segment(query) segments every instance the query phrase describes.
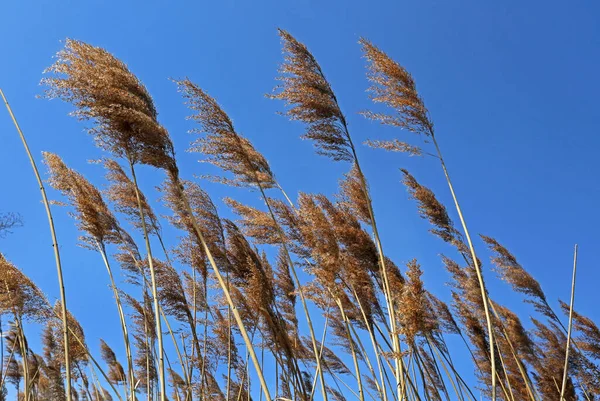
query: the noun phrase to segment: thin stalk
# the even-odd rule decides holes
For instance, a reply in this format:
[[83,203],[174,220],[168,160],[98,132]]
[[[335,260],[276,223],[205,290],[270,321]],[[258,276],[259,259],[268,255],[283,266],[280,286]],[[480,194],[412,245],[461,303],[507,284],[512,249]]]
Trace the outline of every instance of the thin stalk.
[[528,375],[516,353],[516,351],[504,326],[504,325],[500,319],[498,314],[494,306],[493,302],[490,301],[490,304],[492,311],[497,319],[503,332],[505,338],[511,350],[511,352],[515,361],[516,362],[527,389],[529,395],[533,401],[535,401],[535,397],[532,390],[531,385],[531,381]]
[[63,324],[62,329],[63,333],[65,366],[66,384],[66,397],[67,401],[72,401],[71,388],[70,355],[68,348],[69,340],[69,333],[67,325],[67,308],[66,295],[63,278],[62,267],[57,238],[54,224],[49,202],[46,193],[42,178],[41,177],[24,135],[7,100],[1,88],[0,94],[18,132],[27,154],[38,183],[39,188],[41,193],[47,216],[52,239],[59,286],[61,301],[62,320]]
[[334,297],[334,299],[339,308],[342,315],[342,318],[346,326],[346,331],[350,348],[351,353],[353,360],[354,366],[356,373],[356,378],[357,380],[359,400],[364,401],[364,394],[360,369],[358,362],[358,358],[354,346],[354,342],[351,335],[350,325],[348,319],[346,315],[343,307],[337,298]]
[[324,401],[328,400],[324,378],[324,374],[321,365],[320,354],[319,354],[313,325],[308,308],[304,292],[289,251],[287,247],[285,235],[275,216],[268,198],[265,193],[264,190],[257,177],[256,181],[263,199],[267,206],[270,215],[279,232],[284,253],[297,289],[299,294],[309,330],[312,345],[320,381],[323,399]]
[[[326,336],[329,324],[329,316],[327,313],[325,319],[323,333],[321,339],[321,345],[319,351],[319,358],[321,358],[324,349]],[[316,386],[316,381],[319,375],[318,371],[320,368],[318,365],[316,374],[315,375],[313,379],[309,401],[312,401],[314,397]]]
[[[425,374],[430,381],[432,386],[436,393],[430,396],[436,395],[441,399],[440,391],[433,385],[434,381],[433,375],[430,370],[424,362],[421,356],[418,347],[415,351],[413,351],[416,356],[417,363],[423,384],[426,389],[427,389],[426,385]],[[443,390],[446,400],[449,401],[449,397],[442,378],[442,383],[444,386]],[[430,390],[426,390],[427,394]],[[441,374],[440,377],[441,379]]]
[[135,391],[134,390],[134,380],[135,382],[133,367],[132,356],[127,325],[120,297],[107,256],[104,243],[97,242],[97,246],[104,262],[110,279],[111,285],[117,306],[123,337],[125,348],[128,367],[128,378],[130,390],[130,397],[133,399]]
[[[147,320],[148,319],[144,316],[144,338],[146,349],[146,385],[147,401],[151,401],[153,395],[151,389],[152,387],[150,377],[150,344],[151,342],[148,334],[149,330]],[[145,313],[145,307],[144,309],[144,315]]]
[[[510,397],[513,401],[515,401],[514,395],[508,372],[508,371],[504,362],[504,359],[500,350],[498,350],[498,354],[500,361],[502,369],[504,372],[504,374]],[[501,381],[501,379],[499,376],[499,381]]]
[[[448,377],[459,400],[464,401],[464,396],[462,392],[462,388],[458,373],[455,371],[453,366],[448,360],[448,364],[453,371],[454,374],[457,379],[457,384],[452,377],[446,365],[443,360],[445,357],[440,358],[441,354],[436,348],[431,346],[431,342],[429,336],[427,336],[427,341],[430,352],[435,353],[436,358],[442,365],[447,377]],[[473,395],[473,401],[476,400]],[[458,383],[458,389],[456,388]]]
[[183,186],[178,180],[177,182],[186,211],[189,215],[195,232],[202,245],[211,266],[228,303],[230,307],[247,348],[257,373],[261,385],[265,393],[266,398],[271,400],[271,397],[255,351],[244,324],[231,296],[230,292],[220,271],[207,244],[196,220],[184,190]]
[[573,312],[575,289],[577,262],[578,245],[575,245],[574,252],[574,256],[573,269],[571,291],[569,314],[568,330],[566,346],[565,359],[561,390],[560,395],[560,400],[563,401],[566,388],[567,379],[568,375],[569,357],[570,345],[572,328]]
[[[201,393],[203,396],[204,387],[204,383],[206,371],[206,361],[208,349],[208,314],[209,308],[208,303],[205,307],[204,320],[204,327],[203,350],[202,360],[201,375]],[[208,289],[206,279],[204,282],[204,298],[205,302],[208,302]],[[195,326],[195,316],[194,314],[194,328]],[[195,307],[195,298],[194,300],[194,309]],[[194,286],[194,292],[195,290],[195,284]],[[195,315],[195,308],[194,313]]]
[[349,324],[350,329],[355,338],[360,351],[364,357],[364,360],[371,375],[372,380],[376,387],[379,396],[380,398],[383,393],[380,386],[380,383],[377,381],[375,372],[369,357],[363,344],[360,338],[353,325]]
[[[5,370],[3,366],[3,369],[0,378],[0,390],[3,389],[4,383],[8,373],[8,363]],[[7,360],[9,362],[12,360],[15,353],[16,345],[18,344],[14,343],[11,349],[11,351]]]
[[155,315],[158,344],[159,373],[160,391],[160,401],[166,401],[166,386],[163,353],[163,340],[158,298],[156,281],[151,246],[142,205],[140,192],[136,177],[134,165],[130,156],[128,155],[128,160],[134,184],[139,213],[140,215],[145,242],[151,278],[153,302]]
[[[226,394],[226,400],[229,401],[231,382],[231,372],[232,352],[231,339],[232,335],[231,324],[231,309],[228,304],[227,311],[227,317],[228,339],[228,358],[227,371]],[[227,273],[227,287],[229,287],[229,273]]]
[[376,358],[379,373],[381,382],[381,387],[382,397],[383,401],[387,401],[387,391],[386,386],[383,375],[383,369],[380,358],[371,322],[369,322],[366,315],[363,307],[359,297],[353,286],[352,288],[353,294],[358,303],[359,309],[360,310],[371,341]]
[[466,223],[451,181],[449,175],[446,165],[442,156],[440,149],[432,130],[431,135],[432,141],[434,144],[450,191],[465,234],[478,279],[486,318],[490,347],[490,357],[492,381],[492,401],[496,401],[496,365],[494,347],[494,336],[491,317],[490,315],[488,301],[487,292],[484,281],[483,276]]
[[27,400],[29,399],[29,389],[31,385],[29,377],[28,356],[28,352],[25,338],[23,330],[22,322],[18,315],[15,312],[15,319],[17,327],[17,331],[21,350],[23,369],[24,389],[24,399]]
[[[440,336],[441,340],[441,344],[437,344],[437,342],[434,342],[435,346],[434,349],[437,349],[442,357],[447,363],[452,370],[455,376],[457,381],[461,386],[463,388],[469,393],[468,395],[475,401],[476,399],[475,395],[472,392],[470,388],[460,374],[456,370],[450,353],[448,349],[447,345],[443,336]],[[479,369],[478,365],[475,366]],[[459,332],[461,336],[463,335]]]
[[161,307],[160,312],[167,326],[167,329],[172,339],[173,344],[181,366],[187,384],[190,385],[191,383],[190,379],[187,375],[186,363],[184,359],[181,354],[177,339],[175,337],[174,333],[166,316],[162,308]]

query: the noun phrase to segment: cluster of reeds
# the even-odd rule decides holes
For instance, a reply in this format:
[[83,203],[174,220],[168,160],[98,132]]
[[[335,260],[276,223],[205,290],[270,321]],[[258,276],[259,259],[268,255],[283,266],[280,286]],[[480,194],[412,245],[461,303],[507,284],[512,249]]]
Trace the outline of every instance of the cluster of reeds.
[[[106,169],[107,187],[100,189],[54,154],[43,154],[48,171],[45,181],[60,194],[81,232],[81,245],[96,252],[107,273],[121,327],[94,334],[123,342],[124,355],[118,354],[102,339],[98,357],[87,346],[84,329],[67,309],[68,290],[62,286],[62,266],[44,181],[6,99],[2,95],[23,142],[38,181],[50,224],[62,300],[51,306],[43,293],[25,274],[0,254],[1,401],[6,399],[9,384],[20,401],[123,400],[225,400],[370,400],[394,401],[477,400],[600,400],[600,330],[593,321],[574,311],[576,252],[570,303],[560,303],[561,314],[552,308],[539,284],[497,240],[483,235],[480,245],[470,233],[441,152],[431,117],[408,71],[369,41],[361,39],[374,110],[363,112],[365,117],[418,134],[423,143],[417,146],[397,139],[366,141],[371,147],[431,158],[440,164],[454,203],[451,212],[407,170],[401,172],[402,180],[420,215],[432,225],[430,232],[455,249],[454,255],[440,257],[449,275],[450,304],[428,291],[422,279],[423,267],[414,258],[400,268],[386,255],[395,243],[381,237],[368,183],[348,123],[329,81],[310,50],[286,31],[280,30],[284,55],[277,88],[269,97],[285,101],[285,115],[307,127],[303,138],[313,141],[318,153],[349,166],[335,197],[301,192],[295,200],[284,191],[264,155],[239,131],[220,104],[190,79],[174,80],[190,110],[198,136],[189,149],[223,172],[212,180],[258,192],[263,206],[257,208],[227,197],[223,202],[239,217],[235,221],[221,217],[215,203],[199,182],[182,179],[169,132],[160,124],[152,96],[126,65],[103,49],[69,39],[42,81],[48,97],[72,103],[74,116],[91,122],[90,134],[106,155],[99,163]],[[485,285],[483,264],[475,250],[485,243],[491,252],[493,270],[534,308],[531,324],[523,324],[518,314],[494,300]],[[163,221],[140,188],[136,174],[143,164],[160,170],[160,199],[171,212]],[[43,325],[41,354],[30,348],[25,330],[32,324]],[[161,225],[170,224],[182,233],[175,248],[166,247]],[[453,335],[462,340],[465,346],[451,351],[446,340]],[[456,227],[450,215],[455,213],[461,223]]]

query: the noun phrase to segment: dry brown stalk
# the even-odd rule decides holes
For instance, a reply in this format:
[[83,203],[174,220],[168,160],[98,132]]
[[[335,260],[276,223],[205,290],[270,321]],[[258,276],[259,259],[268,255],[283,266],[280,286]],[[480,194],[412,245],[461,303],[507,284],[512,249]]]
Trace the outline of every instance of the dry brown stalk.
[[[69,332],[66,326],[67,306],[66,296],[62,270],[62,266],[57,238],[54,225],[50,204],[47,198],[42,179],[23,133],[3,92],[0,88],[0,94],[7,108],[20,137],[31,164],[41,193],[47,216],[52,239],[60,293],[61,299],[61,305],[63,306],[62,315],[63,326],[62,331],[64,344],[69,343]],[[68,350],[64,350],[65,363],[66,369],[66,391],[67,401],[71,401],[71,375],[69,367],[70,365],[70,356]]]

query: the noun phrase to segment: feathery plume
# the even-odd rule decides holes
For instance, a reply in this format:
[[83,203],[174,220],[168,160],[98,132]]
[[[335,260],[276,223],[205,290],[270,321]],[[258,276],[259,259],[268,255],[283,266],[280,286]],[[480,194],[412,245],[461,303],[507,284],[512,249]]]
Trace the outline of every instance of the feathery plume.
[[493,238],[481,235],[483,240],[494,253],[494,255],[491,259],[500,278],[509,283],[515,291],[522,293],[530,298],[525,301],[533,304],[536,310],[556,322],[557,318],[548,303],[545,295],[538,281],[521,266],[513,255]]
[[107,243],[121,243],[128,240],[127,235],[123,233],[116,219],[106,204],[99,190],[95,187],[80,174],[66,165],[59,156],[48,152],[44,152],[44,161],[48,168],[50,185],[68,198],[70,203],[75,209],[74,217],[78,223],[79,229],[87,234],[79,238],[85,246],[91,249],[99,250],[99,247]]
[[372,148],[383,149],[387,151],[400,152],[406,153],[410,156],[422,156],[423,154],[421,148],[409,144],[405,142],[399,141],[398,139],[394,139],[390,141],[382,140],[368,140],[363,143]]
[[401,330],[405,337],[408,344],[414,348],[416,344],[415,340],[418,335],[427,336],[431,334],[437,327],[437,321],[432,316],[429,311],[430,307],[421,277],[423,273],[415,258],[407,263],[407,280],[404,286],[398,305],[400,312],[398,316],[401,323]]
[[456,246],[462,254],[468,255],[468,250],[464,244],[462,237],[459,231],[455,229],[454,225],[448,214],[447,210],[443,204],[438,201],[434,193],[428,188],[422,185],[405,169],[400,169],[404,175],[403,183],[407,188],[412,198],[418,202],[419,213],[421,217],[428,220],[435,228],[430,231],[438,236],[444,241]]
[[353,161],[351,140],[345,128],[345,118],[340,109],[332,89],[315,58],[309,51],[306,46],[298,41],[286,31],[279,29],[279,34],[282,40],[285,59],[279,70],[281,84],[275,88],[276,93],[269,97],[282,100],[290,107],[285,114],[292,120],[297,120],[306,123],[308,127],[303,138],[313,140],[317,149],[317,153],[330,157],[336,161]]
[[342,204],[351,209],[357,218],[367,224],[372,225],[372,221],[369,211],[369,201],[363,188],[363,183],[364,179],[361,175],[361,173],[354,164],[349,172],[345,176],[344,180],[340,181],[340,192],[339,197]]
[[253,239],[256,244],[269,244],[276,245],[282,243],[282,236],[278,227],[277,222],[273,220],[269,214],[252,207],[245,205],[230,198],[225,198],[224,201],[236,214],[243,218],[239,221],[244,235]]
[[[127,219],[131,222],[136,229],[142,230],[142,224],[139,211],[135,185],[119,164],[119,163],[112,159],[107,158],[103,160],[103,164],[107,172],[106,177],[110,184],[105,192],[109,200],[115,207],[117,211],[125,215]],[[146,225],[150,228],[150,232],[157,233],[160,231],[160,226],[159,221],[143,193],[138,190]]]
[[429,120],[428,112],[416,89],[416,85],[410,73],[381,50],[366,39],[359,39],[365,57],[369,63],[367,77],[372,84],[368,90],[371,94],[371,99],[376,103],[382,103],[394,110],[395,114],[391,115],[375,113],[368,111],[363,113],[367,118],[374,119],[386,124],[403,128],[418,134],[433,135],[433,123]]
[[186,79],[181,81],[175,81],[187,102],[188,107],[197,113],[189,117],[199,123],[201,128],[192,132],[200,133],[204,131],[206,135],[192,143],[190,150],[204,154],[206,157],[205,161],[233,174],[234,180],[220,179],[226,183],[239,186],[254,186],[259,185],[263,188],[273,187],[275,183],[273,174],[265,157],[255,149],[249,140],[237,133],[230,118],[214,99],[198,86]]
[[127,379],[124,370],[122,366],[118,361],[115,353],[114,352],[103,339],[100,339],[100,346],[101,356],[104,361],[109,367],[108,378],[114,384],[118,384],[125,383]]
[[[69,328],[69,332],[73,335],[69,337],[69,343],[68,345],[72,363],[73,364],[72,369],[79,364],[86,364],[89,358],[87,349],[85,345],[85,335],[82,326],[70,312],[67,313],[67,324]],[[54,314],[61,317],[60,313],[61,309],[60,301],[57,301],[54,306]],[[50,320],[53,325],[53,332],[57,333],[61,323],[56,320]],[[60,345],[59,349],[62,351],[64,346],[62,337],[58,336],[57,340]]]
[[76,109],[72,114],[78,118],[84,120],[93,119],[97,124],[90,131],[99,146],[119,157],[126,157],[134,163],[142,163],[169,170],[174,168],[173,147],[167,131],[158,123],[156,110],[152,99],[146,88],[124,63],[105,50],[80,41],[66,39],[65,48],[57,54],[57,61],[45,71],[53,76],[41,80],[48,87],[45,93],[47,98],[59,98],[74,105]]
[[51,312],[49,309],[48,302],[39,288],[20,270],[13,264],[6,259],[4,255],[0,253],[0,315],[5,313],[16,314],[19,319],[24,318],[29,319],[33,321],[42,322],[49,318]]

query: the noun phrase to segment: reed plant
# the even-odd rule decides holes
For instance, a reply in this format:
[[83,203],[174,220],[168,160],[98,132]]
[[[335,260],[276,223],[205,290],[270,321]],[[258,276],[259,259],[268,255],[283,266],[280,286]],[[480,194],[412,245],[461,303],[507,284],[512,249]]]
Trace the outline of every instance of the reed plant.
[[[361,38],[372,109],[361,112],[366,118],[416,134],[422,144],[396,139],[362,139],[369,147],[432,159],[439,163],[454,205],[450,210],[411,172],[394,170],[416,204],[416,212],[431,225],[430,232],[451,247],[440,259],[448,274],[449,294],[433,294],[423,277],[425,267],[379,229],[383,219],[372,194],[357,139],[366,135],[350,126],[330,81],[309,48],[285,30],[279,30],[284,57],[271,99],[284,101],[283,116],[304,126],[303,138],[313,142],[317,153],[347,167],[333,196],[300,192],[297,197],[287,194],[268,161],[268,149],[263,153],[249,139],[265,133],[246,131],[244,120],[234,123],[223,105],[189,78],[173,80],[190,111],[195,138],[188,149],[219,172],[210,176],[202,164],[192,172],[180,171],[172,137],[160,121],[151,93],[122,60],[101,48],[69,38],[42,80],[48,98],[59,98],[73,106],[73,116],[92,123],[88,131],[104,154],[96,163],[106,169],[105,182],[99,187],[52,152],[42,154],[48,170],[45,180],[56,192],[55,204],[66,205],[81,234],[80,245],[101,255],[87,263],[105,268],[120,328],[103,325],[98,356],[89,350],[83,326],[68,310],[50,201],[45,192],[44,180],[3,92],[2,96],[24,144],[42,194],[52,234],[61,300],[51,305],[40,288],[23,271],[0,254],[0,329],[1,333],[0,401],[10,394],[23,401],[103,400],[250,401],[377,400],[386,401],[565,400],[600,400],[600,328],[575,309],[576,247],[570,301],[555,311],[539,283],[496,238],[471,233],[440,147],[433,120],[408,70],[371,42]],[[531,324],[523,323],[523,316],[498,302],[487,286],[493,280],[505,281],[532,309]],[[219,203],[207,192],[206,179],[259,194],[260,206],[245,204],[233,194]],[[152,202],[157,194],[142,191],[138,172],[153,168],[159,197],[168,214],[156,212]],[[0,235],[19,223],[17,215],[1,215]],[[38,353],[30,346],[33,333],[41,333],[42,350]],[[488,253],[495,276],[483,269],[482,254]],[[407,256],[403,267],[393,262],[390,250]]]

